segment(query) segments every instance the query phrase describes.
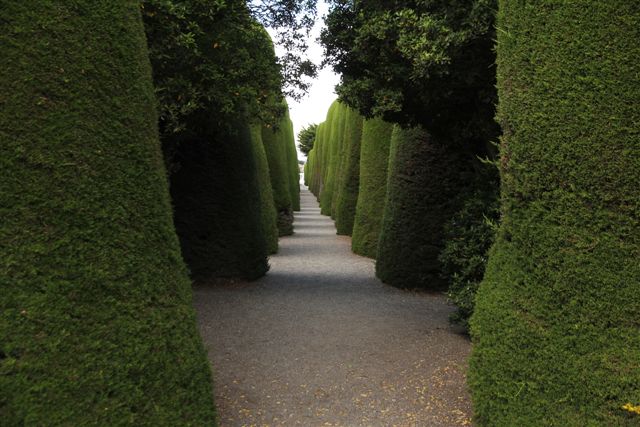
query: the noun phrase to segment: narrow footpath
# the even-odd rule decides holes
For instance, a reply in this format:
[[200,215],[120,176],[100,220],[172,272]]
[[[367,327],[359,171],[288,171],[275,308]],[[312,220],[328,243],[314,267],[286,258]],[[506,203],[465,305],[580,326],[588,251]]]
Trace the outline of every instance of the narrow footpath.
[[271,271],[257,282],[197,287],[193,293],[199,326],[214,372],[216,405],[221,426],[448,426],[471,425],[471,408],[465,382],[466,361],[470,350],[469,340],[449,326],[448,317],[452,310],[444,296],[400,290],[383,284],[374,277],[374,261],[351,253],[349,237],[337,236],[332,220],[321,215],[315,197],[304,188],[301,193],[302,210],[295,215],[295,235],[280,239],[280,251],[271,258]]

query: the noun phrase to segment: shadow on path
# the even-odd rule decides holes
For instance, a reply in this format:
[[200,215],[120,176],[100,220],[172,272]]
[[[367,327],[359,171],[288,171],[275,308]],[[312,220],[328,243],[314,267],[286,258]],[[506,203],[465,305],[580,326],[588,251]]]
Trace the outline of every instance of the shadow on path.
[[445,426],[470,425],[470,403],[465,384],[466,360],[471,347],[468,339],[452,330],[447,319],[452,309],[441,295],[415,293],[386,286],[374,277],[374,261],[353,254],[350,250],[350,238],[336,235],[331,219],[321,215],[315,197],[304,188],[301,193],[302,210],[295,215],[295,235],[281,239],[279,253],[271,258],[271,272],[257,282],[212,286],[199,285],[193,293],[201,333],[214,371],[216,402],[221,426],[268,425],[340,426]]

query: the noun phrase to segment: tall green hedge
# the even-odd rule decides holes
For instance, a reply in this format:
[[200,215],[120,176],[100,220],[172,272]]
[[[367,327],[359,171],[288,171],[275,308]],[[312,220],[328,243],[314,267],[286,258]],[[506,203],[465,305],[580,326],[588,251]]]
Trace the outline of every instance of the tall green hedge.
[[254,123],[251,127],[251,135],[253,154],[256,164],[256,186],[259,191],[260,204],[261,224],[260,234],[264,236],[269,254],[273,254],[277,252],[278,248],[278,237],[277,218],[270,178],[269,167],[262,139],[262,126]]
[[292,194],[290,186],[291,169],[289,159],[288,149],[287,128],[289,124],[288,117],[283,117],[275,128],[264,126],[262,130],[262,138],[269,166],[274,202],[277,213],[277,223],[280,236],[289,235],[293,233],[293,213]]
[[324,147],[324,136],[326,123],[323,122],[318,125],[316,132],[316,139],[312,150],[313,156],[309,158],[313,161],[310,165],[310,190],[316,197],[319,202],[319,196],[323,186],[322,179],[323,175],[321,165]]
[[352,233],[359,188],[360,152],[360,147],[363,123],[363,117],[355,110],[346,107],[345,116],[345,123],[342,140],[343,147],[340,160],[341,164],[337,181],[336,193],[337,195],[334,208],[335,214],[335,223],[338,235],[351,235]]
[[292,205],[292,209],[295,211],[300,211],[300,174],[298,160],[293,127],[293,124],[289,118],[288,109],[286,115],[287,119],[285,122],[285,132],[287,155],[287,160],[289,171],[289,188]]
[[419,128],[403,129],[396,125],[392,133],[389,164],[387,191],[383,220],[376,259],[376,274],[384,282],[398,287],[438,289],[443,287],[443,281],[440,276],[440,264],[438,256],[443,246],[443,229],[446,222],[459,208],[455,195],[459,192],[465,181],[464,163],[459,155],[446,147],[433,141],[426,131]]
[[273,248],[273,242],[268,242],[263,227],[262,206],[257,163],[251,131],[250,119],[239,113],[237,117],[226,129],[215,127],[202,132],[202,136],[183,142],[175,158],[180,168],[171,176],[171,191],[174,207],[176,228],[181,244],[184,258],[194,278],[200,280],[216,277],[236,277],[254,280],[268,271],[267,255]]
[[0,288],[0,423],[7,426],[30,425],[211,425],[215,422],[209,366],[196,328],[189,283],[172,222],[168,190],[157,133],[157,116],[146,44],[137,1],[107,2],[79,1],[3,2],[0,8],[0,51],[3,62],[0,72],[0,165],[4,177],[0,182]]
[[376,256],[380,231],[382,223],[386,194],[389,150],[393,125],[377,117],[363,122],[359,168],[359,188],[352,237],[352,249],[355,253],[372,258]]
[[323,167],[323,187],[320,196],[320,200],[321,214],[334,217],[334,193],[338,174],[342,137],[344,129],[344,115],[346,107],[335,100],[329,109],[327,116],[327,130],[324,136],[323,144],[326,148],[322,161]]
[[622,409],[624,404],[640,405],[640,142],[640,83],[640,8],[637,3],[624,0],[569,2],[526,2],[501,0],[498,19],[498,60],[499,120],[504,130],[501,148],[502,200],[503,219],[477,299],[476,310],[471,322],[474,341],[470,378],[476,415],[479,425],[631,426],[640,424],[640,417]]

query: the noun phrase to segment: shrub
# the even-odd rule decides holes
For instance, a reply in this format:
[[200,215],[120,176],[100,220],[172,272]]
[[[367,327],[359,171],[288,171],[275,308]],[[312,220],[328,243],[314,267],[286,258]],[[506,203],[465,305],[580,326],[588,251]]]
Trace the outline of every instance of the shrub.
[[323,179],[323,187],[320,196],[321,215],[333,216],[334,191],[339,167],[339,154],[341,150],[342,135],[344,130],[344,108],[338,101],[334,101],[329,110],[327,116],[327,129],[324,142],[324,157],[322,161]]
[[287,108],[286,115],[286,119],[284,123],[285,127],[285,131],[287,154],[287,158],[289,170],[289,188],[292,205],[292,209],[295,211],[300,211],[300,173],[296,147],[295,144],[293,125],[289,117]]
[[426,131],[420,128],[403,129],[397,126],[393,130],[391,141],[387,189],[383,220],[376,259],[376,274],[384,282],[401,288],[415,288],[442,289],[444,285],[440,272],[441,267],[438,258],[443,246],[443,226],[455,213],[459,208],[459,202],[455,196],[463,188],[463,184],[468,181],[469,167],[460,155],[433,141]]
[[237,119],[229,123],[228,129],[212,129],[210,135],[185,141],[180,146],[174,160],[178,167],[171,180],[171,193],[174,204],[175,222],[184,258],[191,271],[193,278],[201,281],[215,277],[227,277],[255,279],[265,274],[268,269],[267,256],[270,249],[263,227],[262,206],[257,162],[249,123],[251,119],[239,114]]
[[476,300],[476,308],[470,324],[474,343],[469,376],[478,425],[604,425],[611,426],[638,425],[638,417],[622,409],[623,404],[640,402],[640,291],[640,208],[638,186],[640,179],[640,86],[636,80],[640,72],[638,35],[640,12],[637,3],[623,0],[570,2],[526,2],[501,0],[498,18],[498,116],[504,132],[501,144],[502,220]]
[[378,118],[365,120],[363,124],[359,168],[359,188],[354,221],[352,240],[352,249],[355,253],[372,258],[376,256],[386,196],[389,149],[393,125]]
[[340,157],[341,166],[339,169],[339,175],[337,180],[336,199],[334,208],[335,214],[335,226],[339,235],[352,235],[359,185],[360,149],[363,121],[363,117],[354,110],[346,107],[345,116],[345,124],[342,141],[343,148]]
[[485,190],[476,189],[472,194],[466,196],[461,210],[457,213],[445,224],[443,237],[446,244],[438,257],[442,267],[442,278],[448,282],[448,297],[457,306],[457,310],[451,317],[452,321],[460,324],[468,330],[468,321],[473,313],[475,302],[475,297],[479,285],[483,278],[490,247],[494,240],[499,210],[497,193],[490,184]]
[[210,425],[215,423],[209,365],[196,328],[189,283],[172,222],[170,201],[159,142],[150,67],[138,2],[78,1],[4,2],[0,8],[0,52],[4,62],[0,72],[0,167],[4,174],[0,184],[0,288],[0,416],[2,425]]
[[268,162],[275,207],[277,212],[277,223],[280,236],[291,235],[293,232],[293,210],[292,197],[290,185],[291,171],[289,159],[288,148],[289,142],[287,137],[289,122],[288,116],[283,116],[275,128],[267,127],[263,127],[262,132],[262,138]]
[[256,164],[256,186],[259,191],[261,222],[261,229],[260,234],[264,236],[269,254],[273,254],[277,252],[278,248],[278,237],[277,218],[271,185],[268,163],[262,140],[262,128],[260,124],[255,124],[251,126],[251,135],[253,154]]

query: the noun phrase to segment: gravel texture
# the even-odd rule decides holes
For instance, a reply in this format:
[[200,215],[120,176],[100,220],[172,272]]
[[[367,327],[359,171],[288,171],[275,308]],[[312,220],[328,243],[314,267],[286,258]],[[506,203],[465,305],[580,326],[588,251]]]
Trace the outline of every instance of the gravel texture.
[[448,316],[452,309],[443,295],[404,291],[383,284],[374,277],[374,261],[351,253],[349,237],[336,236],[334,225],[328,217],[321,216],[314,195],[302,189],[302,209],[295,217],[295,235],[281,239],[279,253],[271,258],[271,269],[267,276],[255,282],[201,284],[195,287],[194,300],[200,328],[214,372],[216,402],[221,426],[296,426],[448,426],[471,425],[471,408],[465,380],[466,363],[470,348],[469,340],[449,325]]

